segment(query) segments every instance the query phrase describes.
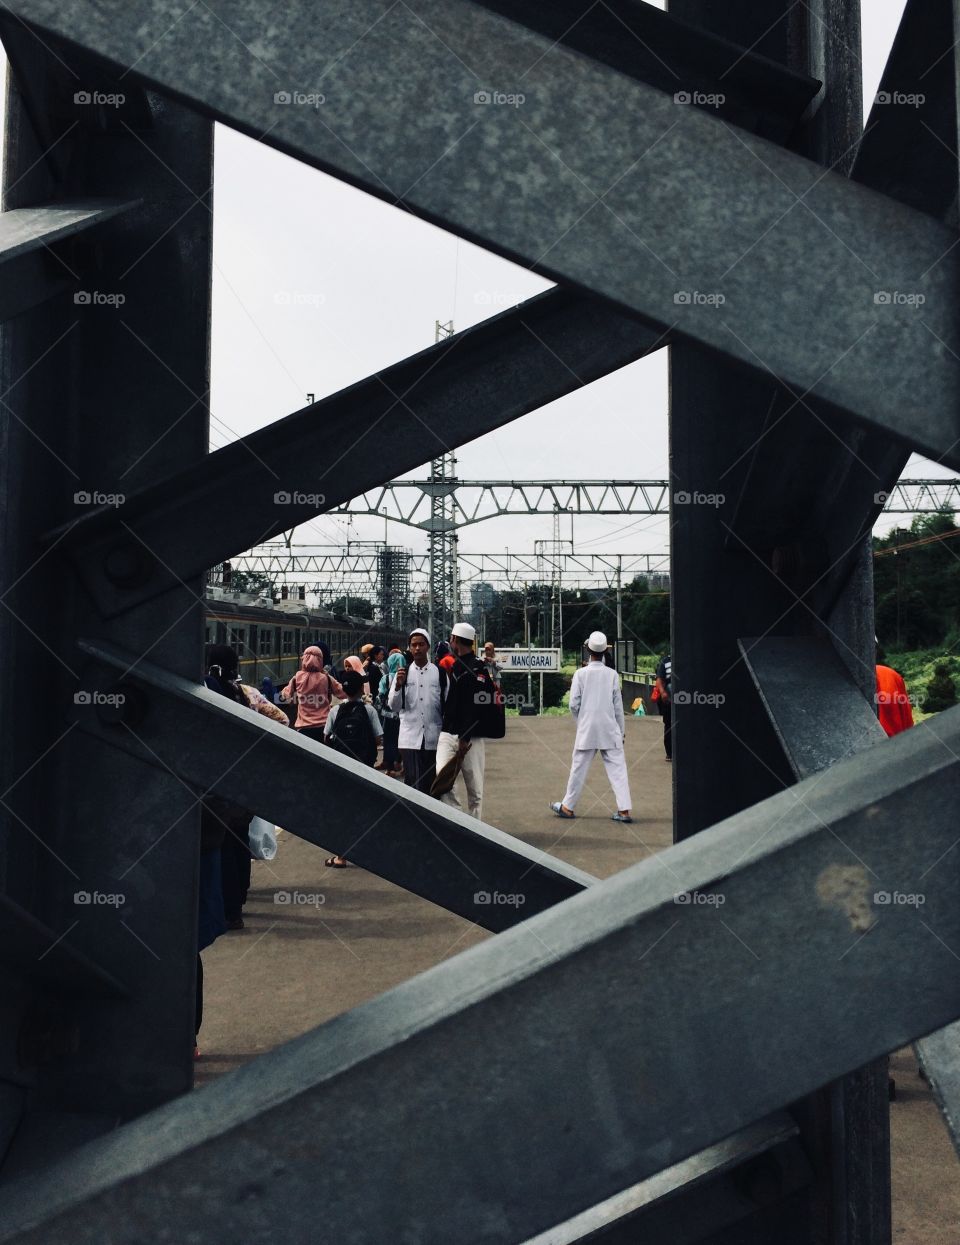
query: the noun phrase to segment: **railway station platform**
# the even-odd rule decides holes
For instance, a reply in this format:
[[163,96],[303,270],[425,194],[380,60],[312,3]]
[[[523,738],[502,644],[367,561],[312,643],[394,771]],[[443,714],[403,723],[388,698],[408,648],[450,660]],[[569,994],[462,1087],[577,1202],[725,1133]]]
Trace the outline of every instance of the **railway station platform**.
[[[200,1087],[278,1045],[375,996],[492,935],[473,924],[358,868],[334,869],[324,867],[325,852],[283,832],[274,862],[254,862],[252,887],[244,913],[245,929],[226,934],[204,952],[205,1010],[195,1082]],[[671,765],[665,763],[659,717],[628,718],[626,743],[634,821],[628,826],[609,820],[616,806],[599,757],[595,759],[575,821],[558,821],[548,805],[563,796],[574,734],[570,717],[508,718],[506,739],[487,743],[483,820],[597,877],[609,876],[671,845]],[[919,1078],[912,1050],[904,1049],[890,1059],[899,1097],[891,1106],[894,1238],[897,1245],[936,1245],[960,1240],[960,1185],[955,1154],[931,1093]],[[718,911],[718,937],[729,938],[731,956],[746,954]]]

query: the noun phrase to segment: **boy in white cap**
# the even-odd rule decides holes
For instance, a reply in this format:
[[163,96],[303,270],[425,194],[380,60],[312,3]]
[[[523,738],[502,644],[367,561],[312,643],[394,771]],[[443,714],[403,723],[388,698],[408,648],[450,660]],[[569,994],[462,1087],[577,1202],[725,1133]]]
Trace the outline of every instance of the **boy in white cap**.
[[562,801],[551,804],[552,811],[560,818],[572,819],[595,753],[599,750],[618,805],[612,820],[628,823],[632,821],[629,787],[624,747],[625,725],[619,678],[615,670],[605,666],[604,657],[607,647],[607,637],[601,632],[595,631],[588,637],[587,646],[591,656],[588,664],[574,672],[570,695],[570,708],[577,725],[572,764],[565,796]]
[[387,702],[388,709],[399,714],[400,724],[398,744],[403,760],[405,783],[428,794],[435,775],[437,742],[441,725],[441,673],[438,667],[429,661],[431,638],[424,628],[415,628],[407,639],[410,659],[406,667],[398,670],[389,691]]
[[[476,633],[473,626],[465,622],[458,622],[451,628],[450,645],[455,660],[447,675],[448,680],[443,710],[442,727],[438,740],[436,761],[437,773],[459,752],[463,758],[461,772],[466,788],[470,814],[479,819],[481,815],[485,758],[485,739],[477,736],[478,714],[476,698],[479,680],[483,682],[485,669],[474,651]],[[459,796],[452,789],[441,796],[443,801],[457,808],[461,807]]]

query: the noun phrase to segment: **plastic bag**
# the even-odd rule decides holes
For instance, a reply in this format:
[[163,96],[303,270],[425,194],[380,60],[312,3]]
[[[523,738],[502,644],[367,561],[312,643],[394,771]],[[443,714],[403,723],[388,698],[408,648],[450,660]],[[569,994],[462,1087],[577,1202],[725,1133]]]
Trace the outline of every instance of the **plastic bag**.
[[275,829],[273,824],[255,815],[249,824],[248,837],[248,843],[251,854],[254,858],[267,861],[273,860],[277,854],[278,847]]

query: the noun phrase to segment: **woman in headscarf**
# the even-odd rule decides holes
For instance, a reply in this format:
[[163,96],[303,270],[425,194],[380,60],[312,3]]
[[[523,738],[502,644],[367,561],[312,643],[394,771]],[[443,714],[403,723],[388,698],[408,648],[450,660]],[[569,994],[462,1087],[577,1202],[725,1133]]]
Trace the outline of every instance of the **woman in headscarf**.
[[322,742],[324,728],[331,706],[331,696],[343,698],[344,694],[340,683],[324,670],[323,653],[320,647],[311,645],[305,648],[301,660],[301,669],[295,673],[280,695],[282,701],[297,703],[297,715],[294,727],[306,737]]
[[400,648],[394,645],[387,659],[378,689],[380,702],[383,706],[383,758],[380,766],[384,772],[397,777],[403,776],[403,769],[398,746],[400,723],[399,713],[388,708],[388,694],[398,670],[406,666],[406,659]]
[[344,674],[348,671],[353,671],[359,674],[364,684],[363,703],[372,704],[372,697],[369,691],[368,671],[364,667],[361,658],[354,655],[350,655],[344,659]]

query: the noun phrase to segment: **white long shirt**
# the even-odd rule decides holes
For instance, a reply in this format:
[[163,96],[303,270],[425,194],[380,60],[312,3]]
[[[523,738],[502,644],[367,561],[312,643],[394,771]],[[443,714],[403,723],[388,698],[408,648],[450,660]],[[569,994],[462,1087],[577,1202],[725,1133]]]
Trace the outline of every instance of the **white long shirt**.
[[600,661],[591,660],[587,666],[579,668],[573,676],[569,701],[571,713],[578,724],[574,749],[619,749],[623,747],[624,719],[621,691],[617,672]]
[[422,667],[413,662],[407,667],[405,688],[397,688],[395,676],[391,684],[387,703],[390,710],[399,713],[400,723],[398,742],[399,748],[436,750],[441,727],[440,680],[439,667],[429,662]]

